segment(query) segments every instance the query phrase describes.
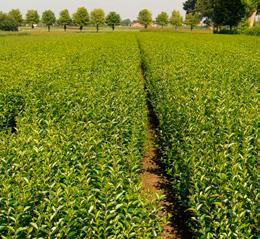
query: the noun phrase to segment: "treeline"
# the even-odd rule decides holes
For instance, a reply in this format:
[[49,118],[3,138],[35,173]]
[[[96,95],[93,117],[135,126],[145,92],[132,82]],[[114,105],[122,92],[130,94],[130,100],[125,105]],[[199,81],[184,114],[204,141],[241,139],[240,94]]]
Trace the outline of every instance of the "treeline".
[[[155,20],[153,20],[152,13],[147,9],[141,10],[138,15],[137,22],[141,24],[146,28],[153,23],[155,23],[163,28],[163,27],[172,24],[176,29],[184,24],[190,26],[191,30],[201,22],[206,26],[213,28],[214,32],[220,32],[224,27],[228,26],[231,31],[240,24],[245,28],[252,27],[260,5],[260,0],[186,0],[183,5],[183,7],[186,12],[185,21],[179,11],[173,10],[171,16],[170,16],[164,11],[158,14]],[[28,10],[24,19],[19,9],[14,9],[7,13],[0,12],[0,30],[13,31],[17,31],[19,26],[23,24],[29,24],[32,28],[41,22],[47,26],[49,32],[52,25],[56,24],[62,26],[66,32],[67,26],[71,25],[76,26],[82,31],[85,26],[92,25],[96,27],[97,32],[99,31],[99,27],[105,25],[109,26],[114,30],[117,25],[128,26],[132,24],[130,19],[121,20],[120,14],[113,11],[106,15],[103,9],[95,9],[89,13],[86,7],[79,7],[76,12],[71,15],[67,9],[62,10],[57,18],[56,17],[53,11],[49,10],[44,11],[41,17],[36,10]]]
[[175,26],[176,29],[184,24],[184,23],[189,25],[189,23],[185,21],[183,21],[183,18],[178,10],[173,10],[171,16],[168,15],[167,12],[162,11],[162,12],[158,14],[155,20],[156,21],[153,21],[152,14],[148,9],[144,9],[139,12],[137,21],[141,24],[146,28],[153,23],[155,23],[162,27],[166,26],[170,24],[173,26]]
[[[0,30],[13,31],[17,31],[19,26],[25,24],[29,25],[33,28],[41,22],[47,26],[49,32],[51,27],[55,24],[63,26],[65,32],[68,25],[77,25],[82,32],[84,27],[90,24],[94,25],[99,32],[99,26],[107,24],[105,25],[111,26],[114,31],[116,26],[121,24],[121,18],[119,14],[115,12],[111,12],[106,16],[104,11],[101,9],[95,9],[89,14],[88,10],[84,7],[79,7],[76,12],[71,15],[67,9],[61,11],[57,19],[53,11],[49,10],[44,11],[40,17],[39,13],[35,10],[28,10],[24,19],[19,9],[13,9],[8,13],[4,13],[0,12]],[[122,24],[129,22],[127,21],[123,21]]]
[[[122,25],[123,26],[129,26],[133,23],[138,22],[146,28],[153,23],[155,23],[163,27],[171,23],[176,28],[183,25],[184,21],[179,11],[173,10],[171,17],[166,12],[162,12],[157,16],[155,22],[152,17],[152,13],[148,10],[144,9],[139,12],[137,21],[133,21],[133,22],[129,19],[121,20],[121,15],[113,11],[106,15],[103,9],[95,9],[89,13],[86,7],[79,7],[76,12],[71,15],[67,9],[62,10],[59,14],[58,19],[55,15],[53,11],[49,10],[44,11],[40,17],[39,13],[35,10],[28,10],[24,19],[19,9],[13,9],[8,13],[4,13],[0,12],[0,30],[13,31],[17,31],[18,27],[26,24],[31,26],[33,29],[35,25],[41,23],[45,24],[48,28],[49,32],[51,27],[56,24],[63,27],[65,32],[67,30],[67,26],[73,25],[74,26],[78,26],[81,32],[85,26],[91,25],[95,25],[97,32],[99,31],[99,27],[105,25],[110,26],[114,31],[116,26]],[[190,24],[187,20],[187,24],[190,25]]]
[[186,13],[186,18],[195,19],[199,19],[207,25],[212,27],[215,32],[220,32],[224,27],[228,26],[231,31],[240,24],[244,27],[253,27],[255,19],[260,7],[260,0],[186,0],[183,6]]
[[139,12],[137,20],[132,21],[128,19],[121,20],[121,15],[113,11],[106,15],[102,9],[95,9],[89,13],[85,7],[79,7],[76,12],[71,15],[67,8],[61,11],[57,19],[53,11],[49,10],[44,11],[41,18],[37,10],[28,10],[24,19],[19,9],[14,9],[7,13],[0,13],[0,30],[17,31],[19,26],[26,25],[24,24],[30,25],[33,29],[36,24],[43,23],[48,27],[49,32],[51,27],[56,24],[63,27],[65,32],[68,26],[78,26],[81,32],[85,26],[91,25],[95,25],[98,33],[99,27],[105,25],[110,26],[114,31],[116,26],[122,25],[123,26],[129,26],[137,22],[141,24],[146,28],[150,25],[154,23],[162,27],[162,28],[171,24],[176,29],[184,24],[191,26],[191,31],[194,25],[196,25],[200,22],[199,18],[190,17],[190,15],[186,16],[185,22],[179,11],[173,9],[171,16],[170,16],[164,11],[160,13],[156,16],[155,20],[153,20],[152,14],[148,9],[144,9]]

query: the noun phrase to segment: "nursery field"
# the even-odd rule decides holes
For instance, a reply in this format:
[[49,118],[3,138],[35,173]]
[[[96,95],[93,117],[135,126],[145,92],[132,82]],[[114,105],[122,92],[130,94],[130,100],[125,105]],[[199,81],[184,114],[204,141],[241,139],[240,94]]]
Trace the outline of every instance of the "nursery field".
[[140,75],[140,58],[135,35],[123,36],[106,35],[78,36],[36,36],[14,37],[0,39],[1,50],[0,57],[1,86],[0,91],[0,131],[0,232],[1,238],[152,238],[157,236],[160,229],[157,210],[150,202],[146,202],[140,195],[141,188],[138,179],[142,157],[142,150],[145,138],[145,125],[147,118],[145,107],[145,95]]
[[259,69],[259,39],[253,38],[232,36],[194,35],[191,39],[183,34],[178,35],[162,34],[158,35],[142,34],[140,40],[143,62],[146,74],[148,89],[151,95],[151,101],[159,121],[160,139],[160,145],[163,156],[163,161],[167,168],[167,174],[170,178],[175,196],[183,207],[190,213],[189,227],[194,233],[194,238],[256,238],[257,232],[257,202],[259,195],[257,191],[257,138],[259,118],[257,112],[258,90],[257,86]]
[[258,195],[257,190],[257,132],[259,119],[257,113],[257,72],[259,68],[259,41],[258,37],[238,36],[216,36],[208,34],[134,32],[96,33],[49,33],[0,37],[0,238],[150,238],[160,238],[165,222],[159,201],[146,196],[140,177],[149,125],[148,100],[158,119],[156,143],[165,169],[165,175],[171,183],[170,189],[176,202],[187,215],[187,227],[195,238],[257,238],[257,220],[256,211]]

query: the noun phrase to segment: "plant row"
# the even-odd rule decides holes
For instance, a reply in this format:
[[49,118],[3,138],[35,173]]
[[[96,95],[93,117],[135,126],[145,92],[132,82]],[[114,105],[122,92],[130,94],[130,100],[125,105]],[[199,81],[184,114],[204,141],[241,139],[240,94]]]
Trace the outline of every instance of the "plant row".
[[257,129],[258,125],[257,108],[257,77],[256,73],[259,68],[257,60],[251,53],[256,52],[259,45],[258,39],[245,37],[202,35],[193,35],[192,39],[188,34],[148,33],[141,33],[139,37],[148,90],[151,96],[152,103],[159,120],[160,139],[159,144],[163,154],[162,159],[172,183],[173,194],[180,203],[190,214],[189,226],[194,234],[194,238],[223,238],[256,238],[257,232],[257,201],[259,197],[257,190]]
[[7,37],[0,39],[1,48],[0,61],[6,64],[0,64],[1,78],[0,97],[0,238],[150,238],[157,238],[161,229],[158,216],[158,208],[155,202],[149,202],[144,199],[139,181],[140,165],[145,137],[145,126],[147,119],[145,108],[145,96],[139,70],[140,58],[135,36],[126,34],[117,34],[116,36],[108,35],[85,36],[81,35],[55,36],[33,36]]

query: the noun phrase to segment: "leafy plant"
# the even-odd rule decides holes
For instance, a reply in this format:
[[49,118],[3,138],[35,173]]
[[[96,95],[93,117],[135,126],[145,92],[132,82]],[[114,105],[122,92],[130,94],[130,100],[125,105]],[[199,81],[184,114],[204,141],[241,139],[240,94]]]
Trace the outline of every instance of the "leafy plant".
[[194,238],[257,238],[257,203],[259,195],[257,191],[257,129],[258,125],[257,104],[257,86],[256,82],[258,66],[257,59],[251,56],[248,52],[256,52],[259,47],[259,39],[251,37],[235,36],[193,35],[192,38],[189,34],[141,33],[139,38],[145,71],[148,80],[147,85],[160,125],[160,144],[164,163],[168,174],[172,181],[173,191],[181,204],[191,215],[189,225],[194,233]]
[[[3,238],[158,238],[161,229],[157,203],[147,201],[142,195],[142,188],[139,181],[140,166],[143,155],[143,146],[145,138],[145,126],[147,119],[145,108],[145,95],[139,69],[140,57],[134,34],[120,34],[114,35],[86,36],[71,34],[63,38],[53,35],[46,36],[6,37],[0,40],[1,47],[0,58],[6,64],[0,64],[0,71],[3,72],[0,87],[5,99],[11,99],[15,103],[13,96],[22,95],[25,106],[18,120],[18,134],[14,135],[0,131],[0,233]],[[19,85],[19,92],[12,92],[12,85]]]

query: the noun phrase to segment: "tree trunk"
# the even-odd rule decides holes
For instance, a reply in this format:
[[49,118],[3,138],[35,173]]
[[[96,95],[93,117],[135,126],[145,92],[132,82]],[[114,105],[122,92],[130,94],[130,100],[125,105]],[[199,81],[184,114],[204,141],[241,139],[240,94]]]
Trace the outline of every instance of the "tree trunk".
[[193,25],[191,25],[190,30],[193,31]]
[[34,24],[33,25],[32,23],[31,28],[34,29]]
[[80,31],[84,30],[83,29],[83,26],[80,26]]
[[213,33],[218,33],[219,31],[219,26],[215,24],[213,24]]
[[50,32],[50,25],[48,25],[48,32]]
[[66,33],[67,27],[67,25],[64,25],[64,30]]
[[113,23],[112,28],[113,32],[115,29],[115,25]]
[[96,31],[98,34],[99,30],[99,24],[97,24],[96,27]]
[[148,25],[146,23],[145,25],[145,29],[147,29]]
[[255,10],[248,19],[249,27],[250,28],[252,28],[254,26],[257,13],[257,10]]

